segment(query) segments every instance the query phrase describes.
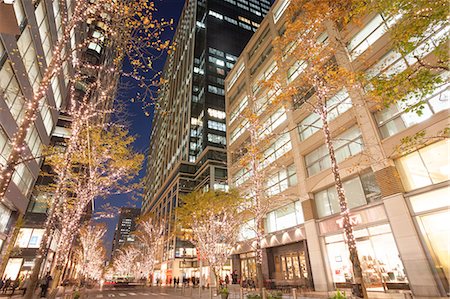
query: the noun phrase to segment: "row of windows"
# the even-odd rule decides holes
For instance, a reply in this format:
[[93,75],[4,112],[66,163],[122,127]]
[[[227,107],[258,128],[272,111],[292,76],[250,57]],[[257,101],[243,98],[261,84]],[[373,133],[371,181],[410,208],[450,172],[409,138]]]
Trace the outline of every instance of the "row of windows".
[[297,181],[296,170],[295,164],[291,164],[286,168],[279,171],[273,175],[270,176],[267,182],[267,187],[266,191],[268,196],[272,196],[280,193],[284,191],[289,187],[297,185]]
[[247,22],[239,21],[236,20],[227,16],[225,16],[217,12],[210,10],[209,13],[209,15],[214,17],[220,20],[224,20],[229,23],[239,26],[247,30],[252,31],[256,31],[259,26],[259,24],[255,22],[251,22],[251,23],[253,26],[248,25]]

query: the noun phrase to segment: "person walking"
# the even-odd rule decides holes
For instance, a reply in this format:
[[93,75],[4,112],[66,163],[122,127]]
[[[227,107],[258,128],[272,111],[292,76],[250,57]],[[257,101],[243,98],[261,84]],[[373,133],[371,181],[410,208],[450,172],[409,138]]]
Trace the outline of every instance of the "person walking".
[[23,292],[23,296],[24,296],[28,287],[30,283],[30,277],[28,276],[27,275],[23,281],[22,280],[22,284],[20,288],[20,290],[21,288]]

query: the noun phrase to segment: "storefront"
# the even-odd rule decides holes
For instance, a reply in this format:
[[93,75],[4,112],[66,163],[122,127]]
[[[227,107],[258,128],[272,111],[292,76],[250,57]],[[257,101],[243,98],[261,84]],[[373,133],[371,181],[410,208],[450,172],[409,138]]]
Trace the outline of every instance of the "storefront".
[[449,185],[450,175],[450,140],[446,139],[419,149],[400,158],[395,161],[398,170],[403,184],[407,192],[404,197],[408,199],[410,210],[425,249],[426,249],[430,265],[433,270],[434,275],[442,294],[448,294],[450,291],[450,227],[448,224],[450,217],[450,189]]
[[[389,289],[409,289],[408,281],[390,226],[387,222],[387,217],[382,204],[376,206],[356,211],[351,216],[351,221],[354,228],[354,235],[356,240],[356,244],[363,274],[363,278],[366,288],[371,291],[385,291]],[[337,216],[323,221],[319,223],[320,229],[323,236],[333,281],[337,288],[348,288],[353,279],[353,274],[352,265],[349,258],[349,252],[343,231],[343,222],[341,217]]]
[[275,287],[293,287],[312,288],[312,281],[310,273],[310,268],[309,259],[307,251],[306,240],[282,246],[271,247],[267,249],[268,262],[269,268],[269,276]]
[[252,279],[256,282],[256,263],[255,252],[246,252],[248,253],[243,253],[239,255],[240,261],[241,276],[241,280],[244,281],[248,279]]
[[444,187],[430,191],[409,196],[409,200],[411,205],[412,211],[430,258],[432,266],[439,282],[446,293],[450,293],[450,242],[450,226],[444,224],[449,222],[450,216],[450,186],[444,186]]

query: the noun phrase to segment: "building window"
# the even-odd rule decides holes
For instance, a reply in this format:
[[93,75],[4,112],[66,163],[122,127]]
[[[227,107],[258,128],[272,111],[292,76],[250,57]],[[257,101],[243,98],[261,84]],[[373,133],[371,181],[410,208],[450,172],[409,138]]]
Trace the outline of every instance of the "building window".
[[[0,233],[5,233],[7,228],[8,223],[10,218],[11,212],[6,206],[0,203]],[[0,248],[1,250],[1,246]]]
[[214,11],[210,10],[209,12],[209,16],[210,15],[218,19],[223,20],[223,15],[220,14]]
[[[346,90],[344,88],[326,102],[327,112],[327,120],[331,121],[348,110],[352,107],[352,102]],[[323,127],[323,123],[319,115],[315,113],[312,113],[300,122],[298,128],[301,140],[305,140]]]
[[222,96],[224,96],[225,93],[223,88],[215,87],[217,86],[208,85],[208,92],[216,94]]
[[280,19],[284,12],[286,10],[290,3],[290,0],[283,0],[274,8],[273,12],[273,16],[274,20],[275,23]]
[[227,137],[214,134],[208,134],[208,140],[209,142],[219,144],[226,145],[226,138]]
[[242,241],[252,239],[256,237],[256,224],[254,219],[252,219],[243,224],[243,226],[242,226],[238,237],[239,241]]
[[[402,262],[399,257],[399,253],[392,233],[389,224],[382,224],[384,225],[374,226],[354,231],[354,235],[356,239],[356,244],[360,258],[362,273],[366,287],[376,288],[386,282],[397,283],[408,283],[407,278],[404,272]],[[334,283],[346,283],[352,280],[352,267],[348,252],[348,247],[344,239],[344,234],[339,234],[325,237],[326,248]]]
[[450,160],[449,156],[450,148],[450,140],[443,140],[425,147],[398,159],[395,162],[405,189],[408,191],[450,180]]
[[[334,149],[337,162],[339,163],[352,156],[362,152],[363,148],[363,142],[360,130],[356,125],[338,136],[333,140]],[[315,150],[305,156],[305,160],[308,174],[309,177],[316,174],[323,170],[327,169],[331,167],[331,163],[327,146],[324,144]]]
[[208,121],[208,128],[224,132],[226,131],[226,124],[220,122],[209,120]]
[[378,14],[361,29],[348,43],[347,48],[350,54],[351,59],[354,60],[370,47],[373,44],[386,33],[390,26],[392,26],[401,16],[386,18],[382,15]]
[[273,114],[263,123],[262,128],[261,136],[265,136],[271,133],[280,125],[287,119],[286,111],[285,111],[284,107],[282,107]]
[[[354,178],[343,182],[344,189],[348,206],[350,209],[368,204],[377,200],[381,199],[381,192],[372,171],[371,171]],[[341,212],[336,188],[333,184],[333,186],[325,190],[315,193],[314,196],[317,212],[319,217],[324,217]]]
[[251,177],[252,173],[247,167],[242,167],[233,177],[234,184],[237,188],[238,187]]
[[277,139],[264,153],[264,159],[262,163],[262,167],[264,168],[281,157],[286,153],[290,151],[292,147],[292,145],[290,141],[290,138],[289,133],[285,133]]
[[295,80],[298,76],[298,75],[304,71],[307,66],[307,63],[304,61],[297,61],[288,69],[287,78],[288,83],[290,83]]
[[[412,96],[406,101],[400,101],[383,110],[375,112],[374,115],[383,139],[394,135],[418,123],[422,122],[439,112],[450,108],[449,92],[448,88],[450,84],[446,83],[434,89],[434,92],[421,102],[421,107],[420,114],[415,111],[408,111],[407,107],[419,101]],[[444,82],[446,82],[448,78],[444,77]]]
[[247,105],[248,103],[248,99],[246,95],[239,103],[237,107],[231,112],[230,119],[230,124],[236,120],[236,118],[240,115]]
[[267,214],[266,223],[266,233],[270,233],[282,230],[288,228],[296,226],[304,223],[303,213],[300,201],[296,201],[296,202],[288,204],[273,211]]
[[291,164],[286,168],[279,171],[273,175],[269,177],[267,183],[267,187],[266,191],[268,196],[273,196],[282,192],[289,188],[289,187],[297,185],[296,167],[295,164]]
[[246,130],[248,128],[249,124],[248,120],[243,120],[238,126],[235,130],[233,130],[230,136],[230,142],[232,143],[238,139]]
[[17,186],[22,193],[26,196],[28,195],[31,189],[31,187],[34,181],[34,178],[31,173],[29,169],[22,163],[17,166],[12,178],[12,180]]
[[226,117],[226,115],[224,111],[218,110],[212,108],[208,108],[208,115],[214,118],[221,119],[225,119]]
[[21,228],[17,237],[15,245],[21,248],[39,248],[40,244],[41,241],[45,230],[44,229],[22,228]]
[[11,145],[10,145],[8,136],[7,136],[2,127],[0,127],[0,165],[5,165],[9,156],[11,152]]

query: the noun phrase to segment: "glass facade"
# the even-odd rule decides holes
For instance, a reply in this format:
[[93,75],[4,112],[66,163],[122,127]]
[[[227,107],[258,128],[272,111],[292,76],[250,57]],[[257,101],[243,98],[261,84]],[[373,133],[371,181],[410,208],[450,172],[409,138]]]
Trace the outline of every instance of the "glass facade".
[[450,292],[450,245],[449,241],[450,231],[450,227],[442,224],[448,223],[450,216],[450,203],[449,199],[450,191],[450,186],[437,189],[409,197],[411,205],[422,236],[428,252],[432,259],[432,264],[446,292]]
[[395,161],[403,184],[406,190],[408,191],[446,181],[450,179],[450,159],[449,155],[450,149],[450,140],[447,139],[430,145],[402,157]]
[[[364,282],[367,288],[372,289],[378,289],[389,288],[389,283],[406,283],[408,282],[402,262],[399,257],[398,250],[390,228],[389,224],[384,224],[354,231],[363,275]],[[349,257],[348,247],[344,241],[344,234],[325,237],[326,248],[328,253],[328,258],[334,283],[351,283],[353,275],[353,271]]]
[[[381,199],[381,193],[380,188],[376,182],[374,174],[371,172],[364,173],[355,178],[344,181],[343,185],[349,209],[350,208],[359,207],[375,201]],[[314,196],[317,212],[319,217],[323,217],[338,213],[340,212],[340,207],[336,187],[332,186],[325,190],[315,193]]]

